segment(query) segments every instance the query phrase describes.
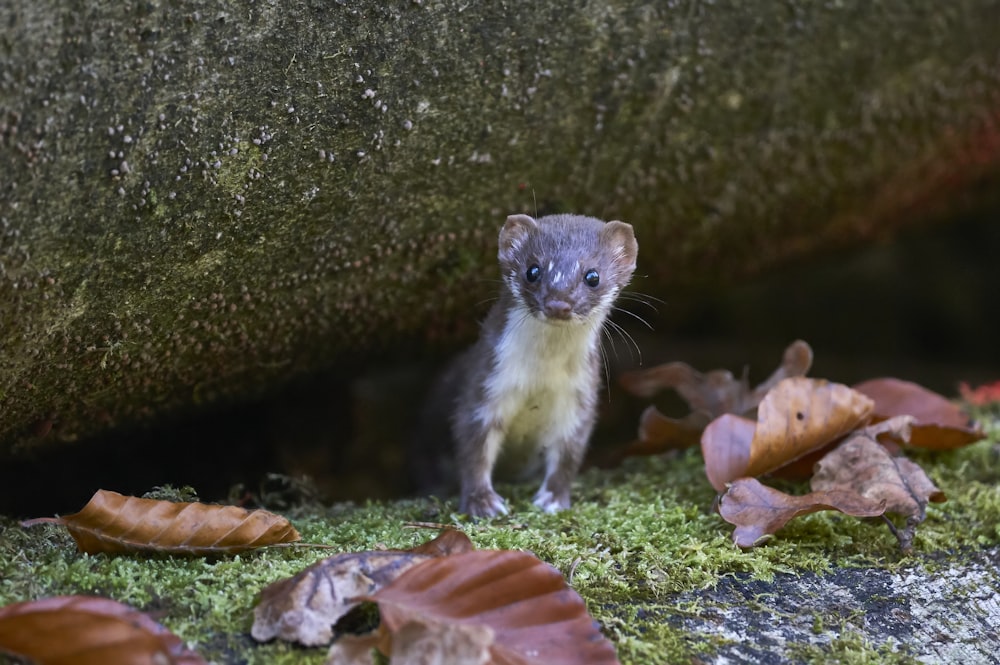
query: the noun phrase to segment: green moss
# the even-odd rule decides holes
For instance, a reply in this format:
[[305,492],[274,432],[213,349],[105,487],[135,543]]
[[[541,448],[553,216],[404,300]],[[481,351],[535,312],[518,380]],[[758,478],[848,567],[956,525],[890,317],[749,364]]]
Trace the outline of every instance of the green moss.
[[[794,520],[765,546],[744,552],[731,543],[731,529],[711,509],[714,493],[704,479],[697,450],[673,458],[636,458],[611,471],[591,470],[581,476],[574,509],[559,515],[543,515],[530,507],[531,485],[501,486],[514,508],[509,517],[475,524],[453,513],[456,503],[433,498],[361,505],[302,506],[288,513],[306,542],[329,545],[334,552],[410,547],[433,536],[433,531],[407,526],[415,521],[460,525],[479,548],[528,549],[560,570],[586,601],[590,611],[616,645],[623,663],[671,663],[706,657],[727,643],[723,636],[687,631],[683,622],[719,605],[701,600],[697,594],[734,575],[767,582],[779,573],[826,572],[841,566],[887,569],[916,565],[932,569],[965,551],[1000,545],[1000,455],[994,442],[986,441],[947,455],[921,455],[921,463],[950,500],[929,507],[927,521],[919,528],[913,557],[900,555],[895,539],[881,522],[859,520],[832,513],[818,513]],[[322,662],[325,650],[295,648],[282,644],[257,645],[249,636],[255,597],[260,588],[331,554],[329,549],[299,547],[275,548],[214,560],[164,557],[81,555],[64,529],[49,525],[26,529],[0,517],[0,604],[53,595],[78,593],[105,595],[156,613],[163,623],[218,662]],[[844,627],[832,647],[841,662],[894,663],[900,658],[887,647],[876,648]],[[813,609],[812,630],[818,634],[847,621],[838,608]],[[828,650],[801,644],[794,653],[806,662],[820,662]],[[766,592],[743,601],[745,608],[769,606]],[[190,499],[190,490],[158,489],[159,495]]]
[[913,658],[899,644],[890,642],[876,646],[859,633],[844,629],[837,638],[823,644],[795,645],[789,655],[799,661],[813,663],[836,663],[840,665],[869,665],[876,663],[887,665],[902,665],[914,662]]

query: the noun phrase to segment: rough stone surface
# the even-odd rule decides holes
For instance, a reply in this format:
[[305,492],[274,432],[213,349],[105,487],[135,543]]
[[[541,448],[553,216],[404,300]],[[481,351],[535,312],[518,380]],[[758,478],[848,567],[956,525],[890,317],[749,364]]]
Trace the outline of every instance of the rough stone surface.
[[441,343],[472,334],[474,304],[490,296],[496,229],[507,212],[568,210],[628,220],[638,229],[643,290],[661,294],[676,281],[752,270],[803,252],[889,232],[900,225],[996,201],[1000,147],[1000,27],[997,0],[846,2],[645,2],[634,0],[474,3],[457,0],[398,2],[38,2],[15,0],[4,5],[0,45],[0,451],[78,437],[162,413],[259,394],[302,372],[393,343]]
[[885,645],[911,661],[929,664],[994,664],[1000,661],[1000,551],[992,549],[970,553],[947,565],[931,564],[930,571],[916,567],[896,570],[841,567],[825,575],[811,573],[779,575],[771,582],[734,578],[723,580],[714,590],[685,594],[686,599],[697,602],[698,616],[670,620],[693,632],[724,643],[707,662],[722,664],[752,663],[764,665],[802,662],[801,645],[824,647],[850,633],[862,638],[875,648]]

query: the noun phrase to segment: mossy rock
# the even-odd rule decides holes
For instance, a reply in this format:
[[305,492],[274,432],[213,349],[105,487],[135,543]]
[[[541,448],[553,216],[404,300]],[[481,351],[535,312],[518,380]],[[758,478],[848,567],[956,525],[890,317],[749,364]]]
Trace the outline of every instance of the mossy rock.
[[492,295],[496,230],[507,213],[573,211],[632,222],[640,240],[641,289],[662,297],[677,283],[744,273],[820,249],[885,235],[906,224],[996,204],[998,178],[995,119],[1000,93],[1000,31],[995,0],[850,2],[545,2],[468,3],[459,1],[249,4],[236,2],[39,3],[17,0],[5,7],[0,100],[0,450],[68,440],[159,415],[263,394],[298,375],[386,348],[444,346],[474,334],[474,304]]

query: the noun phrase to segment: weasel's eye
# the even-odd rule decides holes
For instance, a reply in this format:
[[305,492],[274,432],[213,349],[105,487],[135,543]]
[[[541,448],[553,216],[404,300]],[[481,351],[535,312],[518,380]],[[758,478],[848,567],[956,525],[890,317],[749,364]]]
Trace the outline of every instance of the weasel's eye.
[[597,287],[600,282],[600,277],[598,271],[594,269],[590,269],[592,270],[588,270],[584,276],[584,280],[587,285],[591,287]]
[[527,270],[525,274],[526,278],[528,282],[535,282],[540,278],[541,270],[539,266],[533,263]]

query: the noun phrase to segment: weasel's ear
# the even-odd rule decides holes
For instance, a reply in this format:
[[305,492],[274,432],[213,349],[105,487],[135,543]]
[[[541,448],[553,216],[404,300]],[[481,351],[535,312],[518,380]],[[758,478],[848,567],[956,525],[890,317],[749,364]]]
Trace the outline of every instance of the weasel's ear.
[[499,234],[499,244],[498,257],[502,260],[510,260],[530,233],[538,227],[536,220],[526,214],[508,216]]
[[601,231],[601,242],[610,252],[615,263],[620,269],[630,272],[635,270],[638,246],[632,225],[619,221],[610,221],[605,224]]

